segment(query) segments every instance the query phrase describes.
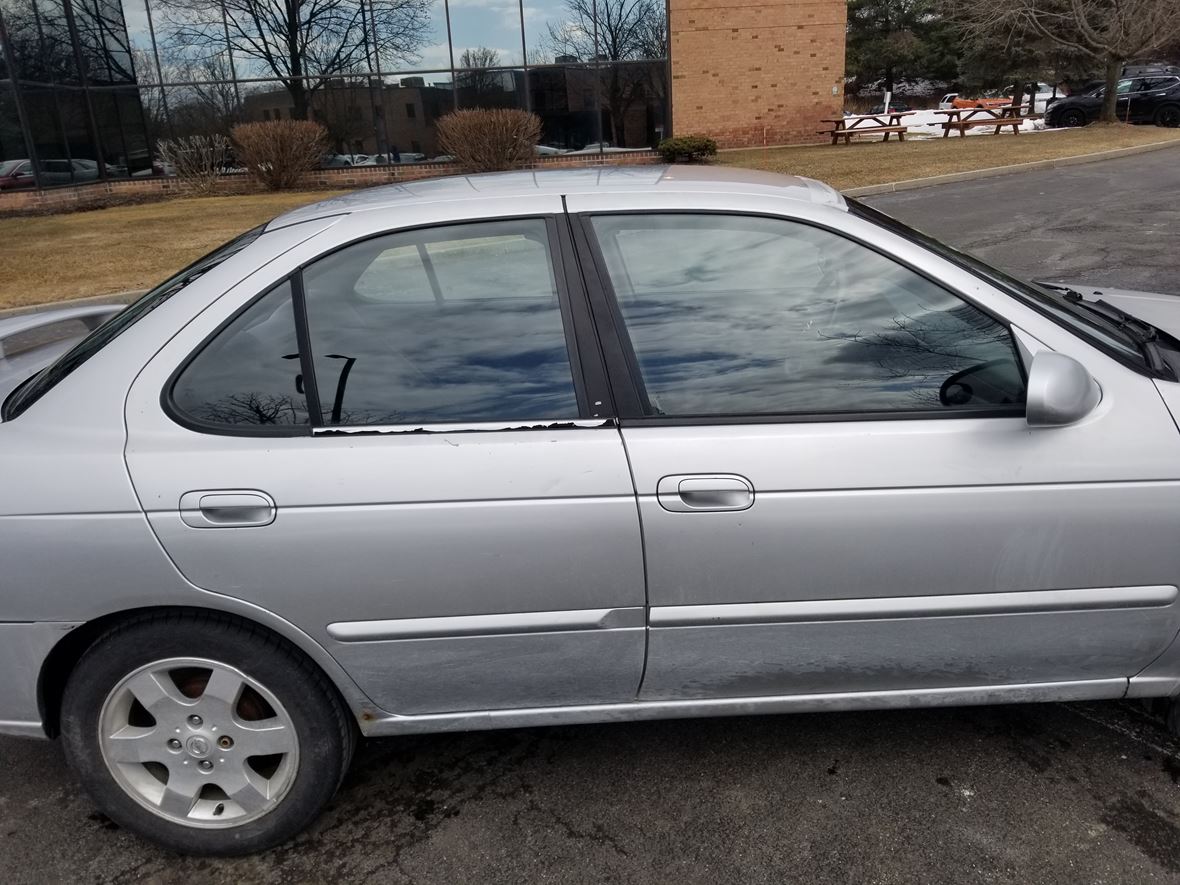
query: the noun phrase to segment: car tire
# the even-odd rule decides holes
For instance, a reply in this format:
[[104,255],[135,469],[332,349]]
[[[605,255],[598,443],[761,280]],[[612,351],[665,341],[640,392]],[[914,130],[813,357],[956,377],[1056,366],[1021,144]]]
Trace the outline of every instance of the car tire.
[[283,641],[249,624],[217,614],[162,614],[131,621],[106,633],[87,650],[68,679],[62,701],[61,730],[67,762],[102,811],[116,824],[175,851],[203,855],[235,855],[259,851],[284,842],[311,824],[338,788],[356,745],[356,727],[332,685],[315,665]]
[[1062,127],[1073,128],[1085,126],[1087,122],[1084,112],[1075,108],[1062,111],[1057,117],[1058,125]]
[[1170,104],[1158,108],[1154,116],[1154,123],[1158,126],[1170,128],[1180,127],[1180,105]]

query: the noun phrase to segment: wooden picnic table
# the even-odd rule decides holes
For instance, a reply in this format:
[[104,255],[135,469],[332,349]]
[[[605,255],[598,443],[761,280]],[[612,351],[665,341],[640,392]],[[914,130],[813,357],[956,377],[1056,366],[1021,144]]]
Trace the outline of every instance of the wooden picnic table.
[[841,137],[849,145],[852,135],[883,134],[883,141],[888,141],[891,134],[897,134],[899,141],[904,141],[907,128],[900,120],[914,112],[908,111],[890,111],[882,113],[845,116],[837,118],[826,118],[820,121],[833,124],[832,129],[818,130],[818,134],[830,135],[832,146],[836,145]]
[[1014,134],[1019,134],[1020,126],[1026,118],[1021,112],[1024,105],[1014,104],[997,107],[975,107],[943,109],[934,112],[938,114],[946,115],[948,119],[940,124],[943,128],[943,138],[948,137],[953,128],[958,130],[961,136],[965,135],[966,129],[978,126],[989,126],[994,127],[993,135],[998,135],[1002,128],[1011,126]]

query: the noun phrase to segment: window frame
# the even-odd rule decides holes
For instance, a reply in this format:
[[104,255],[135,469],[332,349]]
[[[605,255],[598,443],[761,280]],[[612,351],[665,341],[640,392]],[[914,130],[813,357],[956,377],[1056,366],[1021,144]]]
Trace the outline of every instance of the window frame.
[[594,210],[570,215],[570,222],[579,251],[584,257],[587,293],[593,309],[600,335],[606,336],[603,347],[621,426],[700,426],[754,424],[799,424],[859,421],[998,419],[1026,418],[1026,406],[900,411],[870,410],[850,410],[823,412],[779,412],[676,416],[650,414],[643,377],[611,280],[603,251],[593,228],[593,219],[597,217],[676,215],[702,216],[711,215],[767,219],[814,228],[844,239],[897,264],[979,311],[1006,330],[1011,344],[1014,357],[1027,392],[1028,371],[1010,321],[912,263],[843,230],[805,218],[768,212],[716,209],[674,209]]
[[[196,344],[169,374],[160,393],[160,406],[169,419],[184,428],[206,435],[237,437],[308,437],[371,433],[466,432],[512,429],[521,430],[567,425],[573,422],[614,423],[616,412],[606,372],[597,347],[593,347],[593,322],[575,255],[565,227],[553,213],[464,218],[377,230],[338,244],[305,260],[249,298]],[[333,425],[324,422],[317,384],[305,298],[303,274],[312,265],[351,247],[383,237],[436,229],[537,220],[544,225],[578,414],[556,417],[541,424],[508,418],[501,422],[475,421],[432,423]],[[291,288],[291,304],[299,348],[299,363],[308,402],[309,422],[305,425],[222,425],[197,419],[183,411],[172,397],[177,382],[199,354],[257,303],[288,283]]]

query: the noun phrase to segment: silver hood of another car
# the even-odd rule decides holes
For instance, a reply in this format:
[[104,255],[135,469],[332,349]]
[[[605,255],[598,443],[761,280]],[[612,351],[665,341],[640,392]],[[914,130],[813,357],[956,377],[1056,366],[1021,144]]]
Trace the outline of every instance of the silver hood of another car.
[[1137,318],[1146,321],[1180,339],[1180,296],[1104,287],[1097,287],[1064,283],[1051,285],[1067,286],[1080,294],[1088,300],[1103,300]]
[[108,319],[125,308],[124,304],[105,304],[34,312],[0,318],[0,403],[4,400],[13,389],[30,376],[51,364]]

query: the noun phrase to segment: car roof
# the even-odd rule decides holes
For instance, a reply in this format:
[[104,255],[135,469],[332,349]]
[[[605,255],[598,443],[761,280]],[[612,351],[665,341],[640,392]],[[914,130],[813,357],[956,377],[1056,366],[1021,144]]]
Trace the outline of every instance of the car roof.
[[363,189],[293,210],[277,217],[266,226],[268,230],[325,217],[364,211],[395,209],[417,203],[456,200],[468,202],[481,199],[545,194],[562,195],[592,191],[596,192],[641,193],[665,192],[729,193],[745,195],[771,195],[846,210],[845,198],[832,187],[811,179],[762,171],[727,167],[683,165],[671,166],[646,166],[611,166],[550,170],[538,170],[470,175],[455,175]]

